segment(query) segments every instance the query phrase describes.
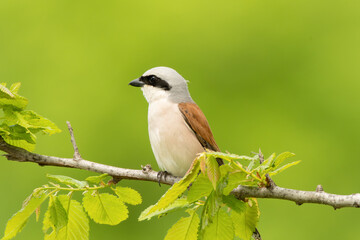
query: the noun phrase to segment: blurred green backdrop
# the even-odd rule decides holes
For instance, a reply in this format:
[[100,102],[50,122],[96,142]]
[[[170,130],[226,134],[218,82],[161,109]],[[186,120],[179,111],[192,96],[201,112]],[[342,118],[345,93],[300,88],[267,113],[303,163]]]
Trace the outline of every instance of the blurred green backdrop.
[[[71,157],[73,152],[65,122],[71,120],[82,156],[89,160],[127,168],[137,168],[148,163],[157,168],[149,143],[147,132],[147,104],[140,90],[127,86],[128,82],[154,66],[172,66],[189,81],[191,94],[206,114],[221,150],[241,154],[248,154],[261,148],[266,155],[276,152],[293,151],[303,163],[274,178],[279,186],[313,191],[320,182],[326,191],[341,194],[359,193],[360,97],[360,4],[359,0],[329,1],[322,0],[228,1],[97,1],[1,0],[0,5],[0,82],[22,82],[20,93],[30,100],[30,108],[56,122],[64,132],[53,136],[39,136],[36,152],[56,156]],[[360,211],[356,209],[342,209],[335,211],[330,207],[306,204],[300,207],[291,202],[276,200],[259,200],[262,212],[259,227],[264,239],[357,239],[360,235]],[[2,191],[0,201],[0,226],[2,235],[7,219],[19,209],[23,200],[36,187],[46,182],[46,173],[67,175],[82,179],[91,174],[85,171],[50,167],[40,167],[34,164],[10,162],[1,156],[0,187]],[[119,184],[130,186],[141,192],[144,202],[140,207],[130,207],[130,219],[114,227],[91,224],[90,239],[162,239],[180,214],[173,214],[158,220],[137,223],[139,213],[163,194],[168,187],[146,182],[124,181]],[[41,224],[32,219],[16,239],[42,239]]]

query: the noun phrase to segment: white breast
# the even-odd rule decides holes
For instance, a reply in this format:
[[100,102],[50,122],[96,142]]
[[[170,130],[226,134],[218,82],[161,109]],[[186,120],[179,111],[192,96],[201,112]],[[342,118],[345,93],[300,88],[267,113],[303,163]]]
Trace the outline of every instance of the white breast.
[[176,176],[184,176],[197,154],[203,152],[204,150],[191,129],[187,125],[176,103],[173,103],[165,99],[159,100],[149,104],[148,115],[148,125],[150,141],[154,155],[160,168]]

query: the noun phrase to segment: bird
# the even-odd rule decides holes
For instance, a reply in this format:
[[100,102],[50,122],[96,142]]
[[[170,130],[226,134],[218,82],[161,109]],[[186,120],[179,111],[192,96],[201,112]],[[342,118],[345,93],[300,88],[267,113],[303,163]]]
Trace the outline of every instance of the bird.
[[[208,122],[204,114],[199,107],[194,101],[190,95],[187,82],[178,72],[171,68],[167,67],[155,67],[146,71],[143,75],[128,84],[134,87],[140,87],[144,96],[148,103],[148,131],[152,150],[156,159],[158,165],[162,173],[170,174],[176,176],[182,177],[187,173],[192,163],[199,153],[209,150],[219,152],[220,150],[216,143]],[[218,163],[222,165],[222,160],[217,158]]]

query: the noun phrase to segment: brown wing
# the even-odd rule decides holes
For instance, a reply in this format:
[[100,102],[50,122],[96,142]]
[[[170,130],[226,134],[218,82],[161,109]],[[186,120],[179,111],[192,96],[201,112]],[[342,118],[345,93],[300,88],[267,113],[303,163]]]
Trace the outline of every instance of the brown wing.
[[199,107],[194,103],[180,103],[179,108],[186,122],[191,129],[192,129],[196,136],[199,141],[203,147],[214,151],[220,151],[220,150],[215,141],[209,125],[205,116]]

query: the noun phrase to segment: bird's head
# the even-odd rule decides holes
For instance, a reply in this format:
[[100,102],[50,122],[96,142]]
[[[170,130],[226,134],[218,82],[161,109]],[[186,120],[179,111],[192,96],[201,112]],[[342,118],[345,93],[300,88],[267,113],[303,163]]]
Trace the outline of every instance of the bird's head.
[[130,82],[129,85],[136,87],[141,87],[146,100],[150,103],[154,102],[158,100],[162,100],[166,99],[173,102],[177,103],[184,102],[193,102],[190,96],[187,86],[187,81],[177,72],[174,69],[166,67],[155,67],[145,72],[141,77]]

